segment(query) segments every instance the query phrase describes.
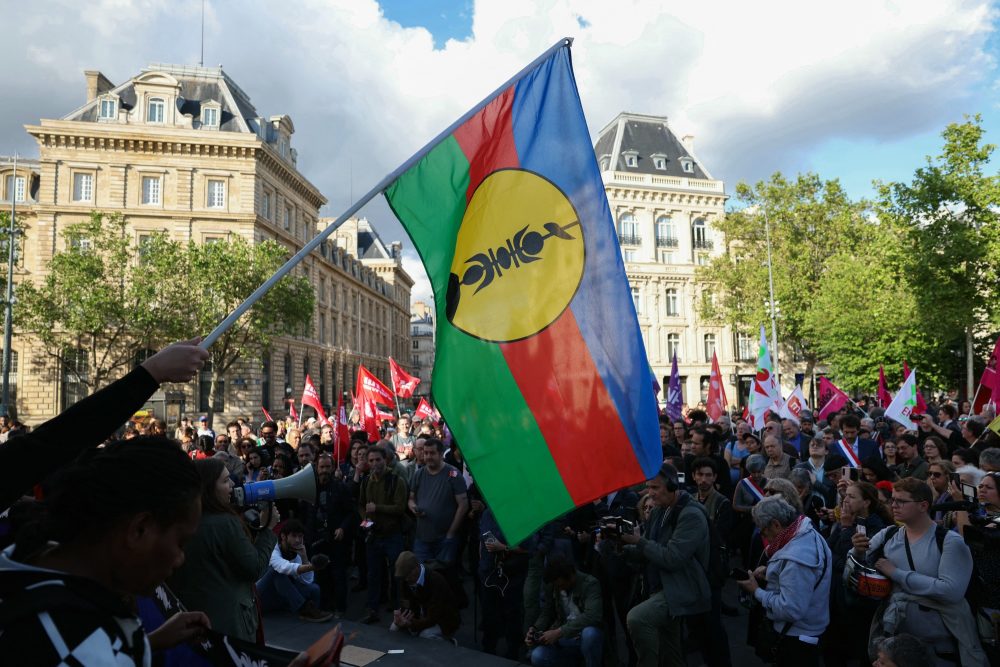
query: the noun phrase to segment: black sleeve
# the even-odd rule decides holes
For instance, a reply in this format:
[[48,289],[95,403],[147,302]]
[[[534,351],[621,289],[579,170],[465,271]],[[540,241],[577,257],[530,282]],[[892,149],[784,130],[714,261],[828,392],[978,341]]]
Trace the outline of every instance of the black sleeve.
[[723,497],[719,502],[714,519],[714,523],[717,533],[724,543],[728,541],[732,531],[733,521],[733,510],[730,501]]
[[0,447],[0,508],[7,508],[52,473],[71,462],[81,453],[100,444],[140,408],[157,389],[159,385],[141,365],[122,378],[71,406],[55,417],[47,421],[28,434],[9,441]]

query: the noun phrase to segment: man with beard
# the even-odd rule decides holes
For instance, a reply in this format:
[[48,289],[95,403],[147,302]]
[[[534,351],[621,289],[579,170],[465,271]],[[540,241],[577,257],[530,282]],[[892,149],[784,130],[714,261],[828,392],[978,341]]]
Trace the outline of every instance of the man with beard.
[[317,478],[317,504],[302,503],[302,515],[305,519],[306,539],[312,554],[323,554],[329,558],[331,566],[316,576],[322,595],[322,608],[333,610],[337,619],[346,611],[347,595],[347,569],[349,564],[351,539],[356,517],[352,495],[346,483],[335,478],[333,461],[327,453],[322,453],[315,462]]

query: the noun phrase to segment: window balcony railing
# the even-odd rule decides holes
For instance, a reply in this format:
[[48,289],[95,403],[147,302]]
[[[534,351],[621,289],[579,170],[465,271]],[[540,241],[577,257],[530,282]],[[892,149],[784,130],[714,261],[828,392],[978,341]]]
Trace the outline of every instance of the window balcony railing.
[[679,240],[673,237],[659,236],[656,239],[656,247],[661,248],[677,248],[679,245]]
[[641,245],[641,237],[637,235],[633,234],[619,233],[618,236],[621,245]]
[[711,250],[714,246],[714,242],[709,239],[700,239],[696,238],[694,241],[694,248],[697,249]]

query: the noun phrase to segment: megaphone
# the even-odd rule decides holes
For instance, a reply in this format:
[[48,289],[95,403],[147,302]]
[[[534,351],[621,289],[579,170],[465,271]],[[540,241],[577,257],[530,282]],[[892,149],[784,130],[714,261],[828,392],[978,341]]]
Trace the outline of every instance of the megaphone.
[[299,499],[316,505],[317,493],[317,485],[316,474],[311,463],[294,474],[285,478],[248,483],[233,489],[233,504],[242,507],[250,506],[259,502],[289,499]]

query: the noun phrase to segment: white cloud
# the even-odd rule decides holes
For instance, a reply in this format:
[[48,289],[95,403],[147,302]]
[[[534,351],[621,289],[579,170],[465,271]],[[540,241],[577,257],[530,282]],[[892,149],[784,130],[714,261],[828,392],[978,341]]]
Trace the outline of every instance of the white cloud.
[[[287,113],[294,118],[301,170],[331,199],[326,214],[335,215],[347,206],[351,191],[356,198],[470,106],[562,35],[575,35],[574,62],[588,121],[594,134],[621,110],[667,115],[678,132],[696,134],[698,153],[714,175],[730,183],[803,168],[810,152],[836,138],[890,140],[941,128],[964,112],[984,111],[996,68],[987,43],[995,27],[996,9],[984,0],[881,2],[858,0],[824,4],[787,0],[764,3],[666,3],[657,1],[481,0],[473,6],[473,36],[435,51],[433,37],[423,28],[405,28],[385,18],[375,0],[303,0],[291,3],[209,1],[205,33],[206,64],[222,63],[264,115]],[[84,4],[63,0],[50,0],[5,6],[5,22],[17,27],[0,46],[0,85],[0,151],[36,152],[20,125],[67,114],[84,100],[83,69],[102,69],[115,83],[135,74],[148,62],[198,62],[201,0],[161,3],[150,0],[103,0]],[[364,211],[388,241],[403,234],[382,201]]]

